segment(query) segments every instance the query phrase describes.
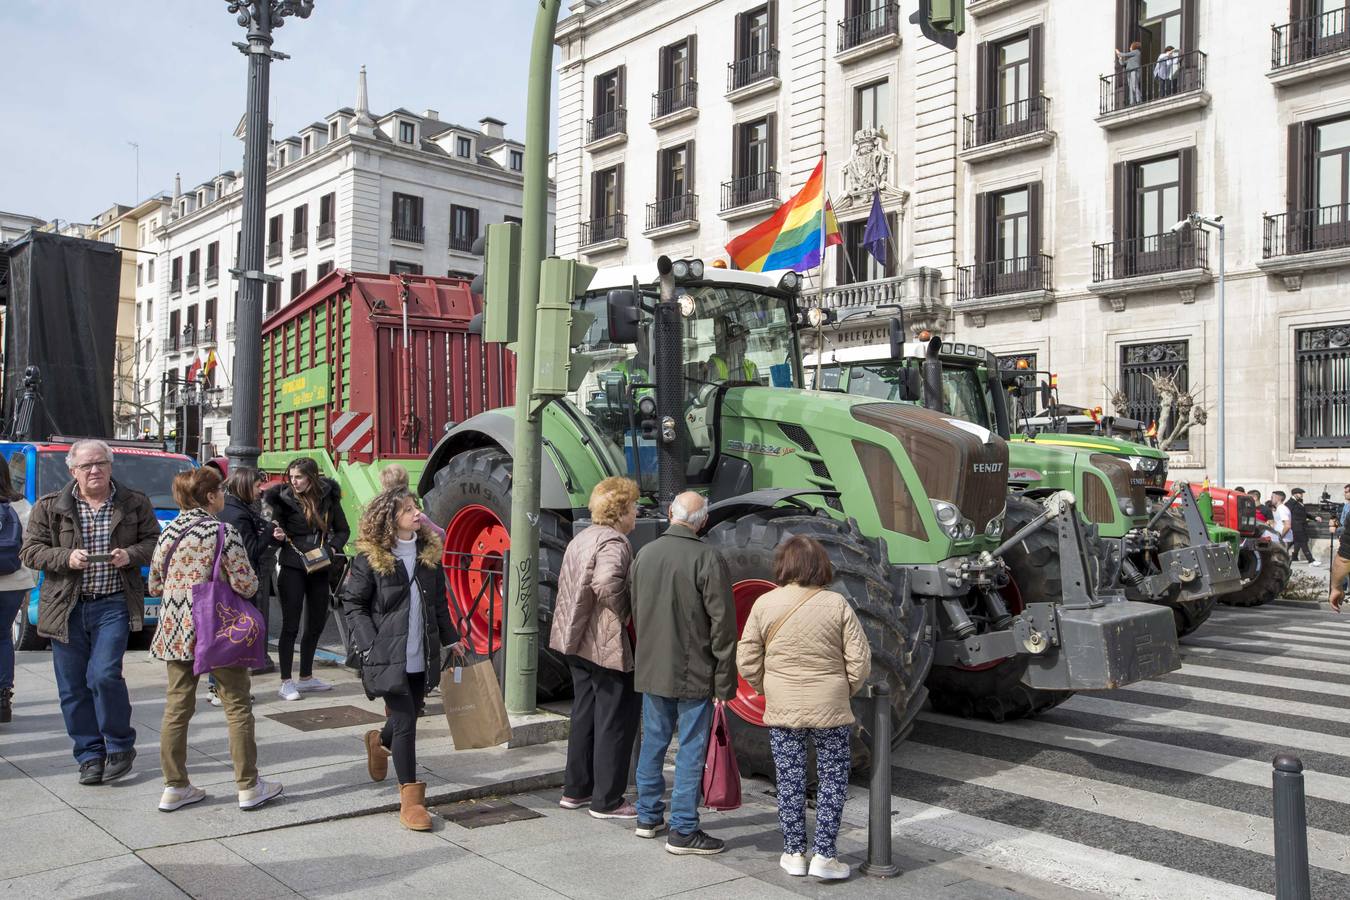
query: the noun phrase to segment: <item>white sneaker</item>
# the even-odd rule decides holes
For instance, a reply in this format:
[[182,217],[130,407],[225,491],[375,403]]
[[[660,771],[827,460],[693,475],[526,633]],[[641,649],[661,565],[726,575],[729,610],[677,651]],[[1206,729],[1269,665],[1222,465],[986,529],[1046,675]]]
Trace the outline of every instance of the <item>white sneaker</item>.
[[203,789],[190,785],[184,788],[166,787],[163,792],[158,807],[159,811],[171,812],[190,804],[198,802],[206,797],[206,793]]
[[1320,567],[1320,561],[1314,559],[1308,565],[1315,567]]
[[239,792],[239,808],[245,810],[251,810],[259,807],[283,793],[283,785],[277,782],[269,782],[260,777],[253,788]]
[[826,858],[816,854],[810,862],[809,875],[825,880],[845,880],[851,875],[851,868],[848,864],[840,862],[837,858]]
[[779,863],[781,868],[790,875],[795,876],[806,876],[808,873],[808,862],[805,853],[790,854],[785,852],[781,854]]
[[295,686],[301,693],[324,692],[333,690],[331,684],[315,676],[308,678],[303,678],[295,682]]
[[297,701],[301,699],[301,694],[296,685],[293,681],[288,679],[283,682],[278,692],[281,699],[288,701]]
[[216,708],[222,706],[222,702],[214,685],[208,687],[208,703]]

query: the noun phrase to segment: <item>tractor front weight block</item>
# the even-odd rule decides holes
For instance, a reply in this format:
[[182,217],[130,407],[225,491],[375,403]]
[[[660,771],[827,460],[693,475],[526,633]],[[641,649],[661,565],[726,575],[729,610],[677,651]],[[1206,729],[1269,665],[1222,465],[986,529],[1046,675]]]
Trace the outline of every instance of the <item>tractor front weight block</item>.
[[1225,544],[1206,543],[1165,552],[1158,556],[1162,572],[1145,580],[1144,587],[1147,596],[1162,596],[1168,585],[1175,583],[1179,588],[1182,600],[1195,601],[1236,591],[1241,588],[1241,577],[1236,559],[1230,547]]
[[1180,667],[1173,614],[1169,608],[1132,601],[1122,601],[1091,608],[1057,608],[1056,613],[1060,643],[1058,653],[1031,656],[1022,679],[1024,684],[1037,689],[1074,691],[1114,689],[1141,680],[1161,676]]

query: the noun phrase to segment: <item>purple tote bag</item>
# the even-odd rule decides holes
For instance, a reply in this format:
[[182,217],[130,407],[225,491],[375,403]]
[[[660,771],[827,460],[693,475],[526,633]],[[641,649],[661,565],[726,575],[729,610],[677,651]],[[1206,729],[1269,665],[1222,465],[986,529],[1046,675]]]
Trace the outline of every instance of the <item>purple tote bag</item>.
[[265,665],[267,644],[266,627],[261,613],[250,601],[239,596],[220,572],[224,551],[225,523],[219,523],[217,531],[217,546],[211,581],[194,585],[192,589],[193,600],[192,615],[195,635],[193,674],[200,675],[216,668],[237,667],[260,668]]

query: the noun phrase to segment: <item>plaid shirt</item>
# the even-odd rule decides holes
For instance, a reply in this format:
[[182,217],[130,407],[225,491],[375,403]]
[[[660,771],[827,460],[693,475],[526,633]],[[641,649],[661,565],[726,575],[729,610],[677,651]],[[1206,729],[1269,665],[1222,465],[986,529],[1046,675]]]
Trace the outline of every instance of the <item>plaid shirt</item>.
[[[77,487],[74,491],[80,522],[83,546],[89,554],[105,554],[111,552],[113,500],[117,486],[112,484],[109,496],[96,511],[84,500]],[[112,563],[98,563],[89,565],[84,571],[80,586],[80,594],[108,594],[124,590],[124,585],[117,568]]]

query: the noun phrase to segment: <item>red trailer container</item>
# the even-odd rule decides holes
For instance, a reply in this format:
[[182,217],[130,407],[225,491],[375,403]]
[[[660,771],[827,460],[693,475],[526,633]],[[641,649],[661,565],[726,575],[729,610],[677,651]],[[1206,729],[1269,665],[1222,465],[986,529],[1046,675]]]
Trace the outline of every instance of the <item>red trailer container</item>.
[[[371,274],[335,270],[263,324],[262,466],[275,472],[297,455],[313,456],[335,478],[347,464],[398,460],[409,467],[414,483],[432,447],[447,427],[482,411],[513,403],[515,358],[499,345],[484,346],[480,335],[468,333],[470,319],[482,309],[466,280],[415,275]],[[332,426],[350,423],[343,441],[335,440]]]

